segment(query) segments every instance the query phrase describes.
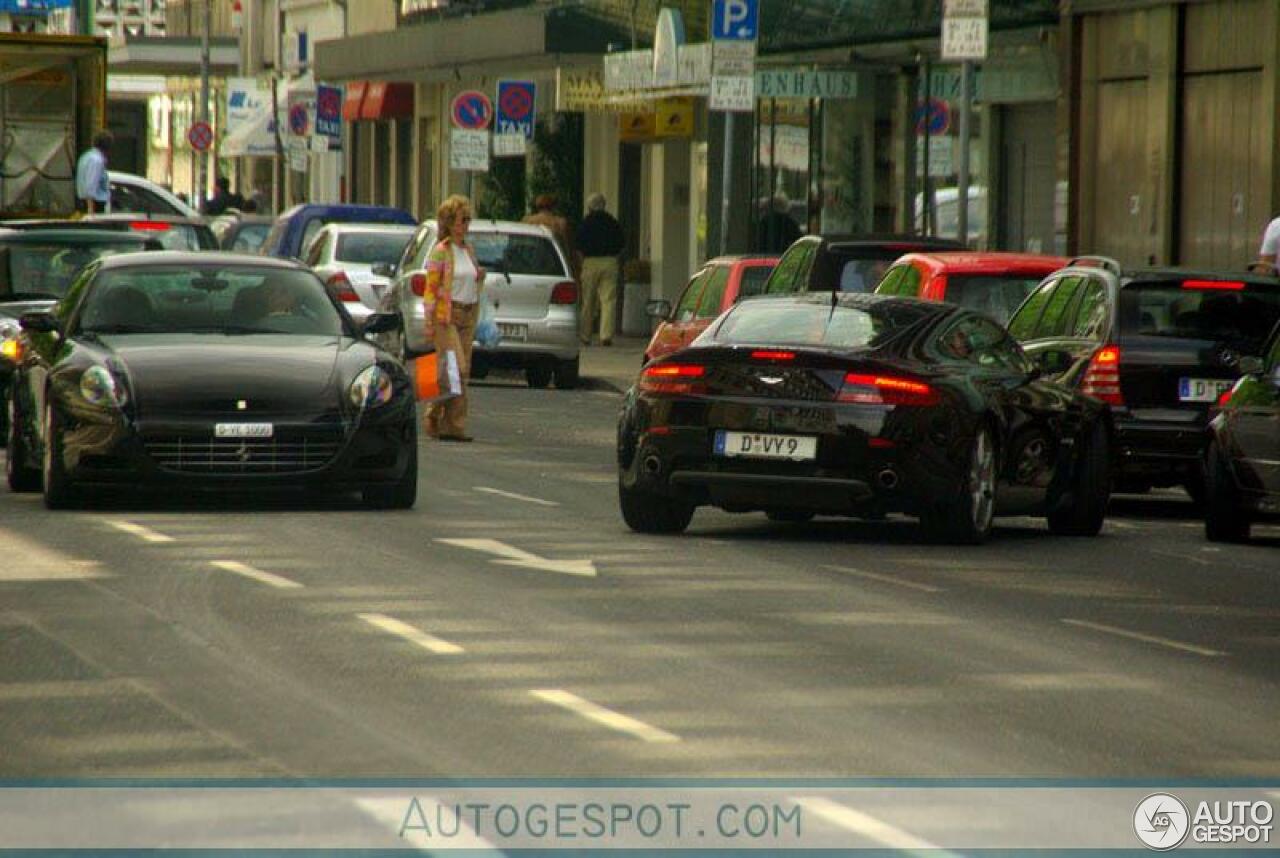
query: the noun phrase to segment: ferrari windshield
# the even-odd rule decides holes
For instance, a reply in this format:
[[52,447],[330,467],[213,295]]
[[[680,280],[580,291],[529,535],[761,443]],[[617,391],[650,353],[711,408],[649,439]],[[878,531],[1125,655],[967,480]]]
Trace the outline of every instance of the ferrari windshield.
[[78,332],[108,334],[193,332],[236,334],[282,334],[340,336],[344,331],[343,320],[316,277],[308,272],[249,266],[233,267],[162,268],[153,265],[103,271],[89,290],[79,315]]

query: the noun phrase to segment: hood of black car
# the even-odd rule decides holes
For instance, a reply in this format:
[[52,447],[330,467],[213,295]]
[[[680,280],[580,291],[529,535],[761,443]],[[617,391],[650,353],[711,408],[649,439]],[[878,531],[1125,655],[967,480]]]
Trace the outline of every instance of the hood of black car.
[[103,336],[99,340],[115,372],[124,375],[138,416],[151,417],[164,415],[244,413],[247,418],[257,414],[316,414],[337,408],[342,381],[337,367],[347,341],[339,337],[286,335],[160,335],[132,334]]

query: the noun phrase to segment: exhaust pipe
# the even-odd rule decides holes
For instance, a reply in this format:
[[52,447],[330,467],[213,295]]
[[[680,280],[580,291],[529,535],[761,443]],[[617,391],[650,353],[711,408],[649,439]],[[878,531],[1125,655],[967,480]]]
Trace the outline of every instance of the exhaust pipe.
[[646,474],[652,476],[656,476],[661,472],[662,464],[658,456],[650,454],[643,459],[642,466]]
[[892,468],[885,468],[877,474],[877,481],[881,488],[888,490],[892,490],[896,488],[900,479]]

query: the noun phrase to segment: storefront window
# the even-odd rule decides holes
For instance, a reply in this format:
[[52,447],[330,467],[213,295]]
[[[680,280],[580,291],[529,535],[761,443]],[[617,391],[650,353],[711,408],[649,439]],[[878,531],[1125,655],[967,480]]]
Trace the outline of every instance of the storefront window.
[[762,250],[780,250],[781,221],[775,214],[782,214],[791,220],[800,233],[806,233],[809,220],[810,142],[811,103],[805,99],[770,99],[760,101],[758,109],[755,186],[756,247]]

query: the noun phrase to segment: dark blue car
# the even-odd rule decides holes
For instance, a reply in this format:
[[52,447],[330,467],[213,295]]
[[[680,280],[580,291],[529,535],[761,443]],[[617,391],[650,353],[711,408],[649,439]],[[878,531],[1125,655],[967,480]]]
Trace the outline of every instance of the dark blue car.
[[312,237],[327,223],[377,223],[417,225],[416,219],[409,213],[397,208],[385,206],[342,204],[300,204],[285,211],[277,218],[260,251],[263,255],[286,258],[301,258]]

